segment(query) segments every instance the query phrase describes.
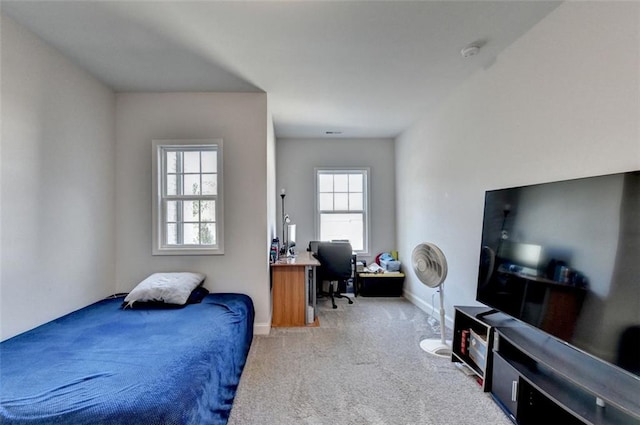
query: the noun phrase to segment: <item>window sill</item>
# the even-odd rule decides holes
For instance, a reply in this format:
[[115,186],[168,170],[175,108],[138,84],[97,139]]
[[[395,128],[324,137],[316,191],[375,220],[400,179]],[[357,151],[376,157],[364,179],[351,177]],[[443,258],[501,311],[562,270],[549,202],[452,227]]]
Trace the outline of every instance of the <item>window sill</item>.
[[210,255],[208,256],[217,255],[224,255],[224,249],[197,248],[155,248],[152,253],[153,256],[191,256]]

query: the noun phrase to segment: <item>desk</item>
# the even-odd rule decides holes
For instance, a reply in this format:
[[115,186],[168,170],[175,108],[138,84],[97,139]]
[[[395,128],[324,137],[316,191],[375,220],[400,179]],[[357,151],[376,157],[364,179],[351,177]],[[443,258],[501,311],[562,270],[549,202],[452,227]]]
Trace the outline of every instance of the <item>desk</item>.
[[[316,295],[315,268],[320,265],[319,261],[308,252],[302,252],[294,257],[284,257],[271,265],[273,287],[272,294],[273,311],[272,316],[272,327],[314,326],[318,326],[316,307]],[[313,308],[313,320],[307,320],[307,307]]]

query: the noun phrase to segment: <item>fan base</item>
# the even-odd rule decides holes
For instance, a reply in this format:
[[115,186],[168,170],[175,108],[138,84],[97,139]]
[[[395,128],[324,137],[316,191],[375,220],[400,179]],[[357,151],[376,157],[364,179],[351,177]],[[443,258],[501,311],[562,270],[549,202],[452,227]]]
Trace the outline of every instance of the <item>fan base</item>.
[[430,354],[439,357],[447,358],[451,357],[451,341],[447,341],[443,346],[441,339],[425,339],[420,342],[420,348]]

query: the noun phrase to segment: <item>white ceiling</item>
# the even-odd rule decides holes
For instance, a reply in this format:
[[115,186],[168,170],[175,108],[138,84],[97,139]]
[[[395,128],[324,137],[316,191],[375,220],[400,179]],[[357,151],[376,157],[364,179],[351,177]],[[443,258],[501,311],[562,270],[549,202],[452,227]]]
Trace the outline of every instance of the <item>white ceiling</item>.
[[[336,137],[395,137],[419,118],[432,111],[458,85],[476,71],[493,63],[498,54],[555,8],[560,2],[530,1],[257,1],[197,1],[1,1],[2,11],[40,36],[116,91],[149,91],[266,92],[274,120],[277,137],[325,137],[327,131],[343,132]],[[460,56],[460,49],[474,40],[485,44],[477,56],[465,59]]]

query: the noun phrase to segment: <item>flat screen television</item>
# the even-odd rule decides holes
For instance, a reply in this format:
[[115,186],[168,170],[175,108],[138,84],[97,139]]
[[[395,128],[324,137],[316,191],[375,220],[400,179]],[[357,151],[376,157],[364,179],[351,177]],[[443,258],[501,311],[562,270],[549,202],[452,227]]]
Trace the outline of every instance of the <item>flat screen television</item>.
[[640,379],[640,170],[623,173],[487,191],[485,195],[484,216],[477,290],[477,301],[540,329],[590,355],[607,362]]

